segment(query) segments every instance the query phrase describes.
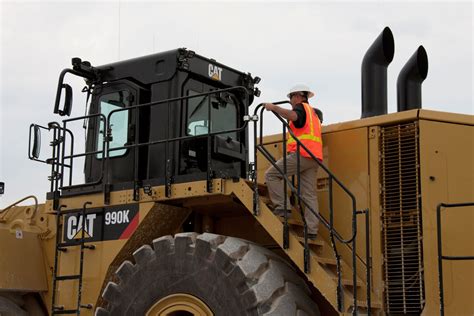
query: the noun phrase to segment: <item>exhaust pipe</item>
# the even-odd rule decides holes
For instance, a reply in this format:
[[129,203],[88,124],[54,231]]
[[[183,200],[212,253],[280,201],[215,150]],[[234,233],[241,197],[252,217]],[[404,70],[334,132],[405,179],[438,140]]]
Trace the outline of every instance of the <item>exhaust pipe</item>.
[[413,109],[422,109],[422,95],[421,88],[422,82],[426,79],[428,71],[428,60],[426,51],[422,45],[417,50],[410,58],[400,72],[397,81],[397,109],[399,112]]
[[387,67],[393,59],[395,46],[393,35],[389,27],[385,27],[381,34],[377,38],[370,47],[363,58],[361,71],[362,73],[362,114],[361,118],[370,117],[385,114],[387,113]]

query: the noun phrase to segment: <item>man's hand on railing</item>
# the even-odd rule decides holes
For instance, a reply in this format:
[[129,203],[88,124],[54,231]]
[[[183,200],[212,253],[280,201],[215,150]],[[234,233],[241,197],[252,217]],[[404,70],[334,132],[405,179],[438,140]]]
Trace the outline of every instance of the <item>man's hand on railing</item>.
[[274,111],[274,110],[276,106],[275,104],[271,103],[263,103],[264,106],[267,111]]
[[297,113],[295,111],[286,109],[272,103],[264,103],[264,106],[267,111],[272,111],[276,113],[286,120],[295,121],[298,119]]

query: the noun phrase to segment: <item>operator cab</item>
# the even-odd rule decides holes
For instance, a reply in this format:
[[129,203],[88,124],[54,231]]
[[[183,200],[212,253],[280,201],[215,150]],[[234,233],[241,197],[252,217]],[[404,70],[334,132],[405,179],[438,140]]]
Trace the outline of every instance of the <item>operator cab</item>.
[[[64,180],[69,162],[80,155],[65,147],[67,142],[58,141],[56,157],[49,161],[56,170],[56,176],[61,178],[51,191],[67,195],[138,188],[150,185],[159,185],[217,178],[246,178],[248,164],[248,133],[244,119],[253,98],[260,93],[254,86],[260,79],[184,49],[178,49],[165,52],[96,67],[77,58],[73,59],[73,69],[66,69],[61,73],[54,112],[63,116],[70,114],[72,90],[64,81],[65,74],[70,73],[85,78],[90,101],[88,116],[64,119],[62,125],[49,123],[48,129],[54,129],[57,139],[72,137],[68,127],[71,122],[83,120],[87,122],[86,135],[84,173],[85,183],[72,183]],[[59,102],[62,94],[66,101],[64,107],[60,109]],[[37,158],[34,152],[29,158]]]

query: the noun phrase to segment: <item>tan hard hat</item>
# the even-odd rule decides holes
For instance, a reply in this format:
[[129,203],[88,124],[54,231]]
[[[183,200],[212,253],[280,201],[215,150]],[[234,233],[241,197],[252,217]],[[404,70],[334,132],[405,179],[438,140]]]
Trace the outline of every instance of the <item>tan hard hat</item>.
[[314,96],[314,94],[310,89],[308,86],[302,84],[298,84],[292,87],[287,95],[288,98],[290,98],[290,96],[292,93],[299,92],[307,92],[308,94],[308,98],[310,98]]

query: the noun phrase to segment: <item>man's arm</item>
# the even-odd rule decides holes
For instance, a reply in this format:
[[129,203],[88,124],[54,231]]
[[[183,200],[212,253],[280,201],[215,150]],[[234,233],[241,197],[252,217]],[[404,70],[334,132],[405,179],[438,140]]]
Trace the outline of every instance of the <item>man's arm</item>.
[[298,118],[298,116],[296,112],[292,110],[285,109],[277,105],[270,103],[265,103],[264,105],[267,111],[273,111],[278,114],[285,119],[292,121],[296,121]]

